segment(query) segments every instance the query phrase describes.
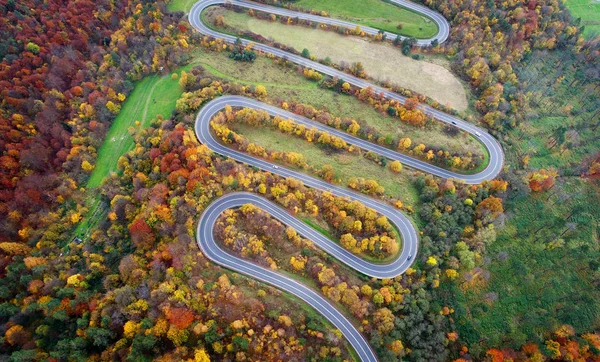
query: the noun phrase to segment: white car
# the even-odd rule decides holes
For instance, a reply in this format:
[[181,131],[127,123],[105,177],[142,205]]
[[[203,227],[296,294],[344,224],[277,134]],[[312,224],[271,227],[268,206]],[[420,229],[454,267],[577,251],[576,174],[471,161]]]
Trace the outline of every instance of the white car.
[[279,166],[275,165],[273,165],[271,166],[275,169],[279,169]]
[[482,136],[480,132],[476,131],[475,130],[475,135],[479,137],[481,137]]

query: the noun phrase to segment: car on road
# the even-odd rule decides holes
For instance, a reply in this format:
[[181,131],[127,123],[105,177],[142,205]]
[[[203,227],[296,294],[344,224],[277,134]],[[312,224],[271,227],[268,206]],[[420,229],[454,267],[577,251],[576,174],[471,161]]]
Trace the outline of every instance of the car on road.
[[453,125],[457,125],[457,122],[455,121],[451,121],[451,122]]
[[475,130],[475,134],[477,137],[481,137],[482,136],[480,132],[476,131]]
[[279,166],[275,165],[273,165],[271,166],[275,169],[279,169]]
[[407,258],[407,259],[409,262],[412,258],[412,254],[409,254]]

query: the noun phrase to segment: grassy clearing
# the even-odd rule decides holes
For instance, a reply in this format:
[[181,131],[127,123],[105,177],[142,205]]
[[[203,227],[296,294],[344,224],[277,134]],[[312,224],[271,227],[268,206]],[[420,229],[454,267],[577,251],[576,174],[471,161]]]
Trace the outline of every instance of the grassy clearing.
[[168,4],[168,10],[172,12],[178,11],[182,11],[186,13],[188,13],[191,8],[197,1],[198,0],[171,0]]
[[[83,237],[104,217],[107,207],[101,200],[99,193],[94,191],[101,185],[104,178],[112,172],[116,172],[119,158],[134,147],[134,139],[128,132],[129,127],[147,127],[159,114],[166,118],[170,116],[174,109],[176,101],[182,93],[178,83],[178,78],[173,80],[170,75],[165,76],[153,75],[145,78],[137,83],[135,87],[123,105],[120,113],[114,120],[98,153],[95,168],[87,183],[86,188],[89,189],[86,202],[89,212],[75,230],[75,235]],[[183,67],[177,71],[178,75],[183,70],[189,69],[192,65]],[[140,125],[136,126],[136,121],[140,121]]]
[[574,18],[581,18],[581,25],[585,25],[584,36],[589,39],[600,34],[600,2],[596,0],[566,0],[564,3],[569,10]]
[[[451,151],[472,148],[475,152],[478,148],[477,141],[469,137],[461,136],[454,138],[445,135],[440,126],[433,129],[417,129],[380,114],[370,107],[357,101],[353,97],[340,95],[327,90],[320,89],[315,82],[307,80],[292,70],[283,68],[264,58],[259,58],[254,64],[243,64],[229,60],[225,54],[197,51],[191,64],[181,68],[177,72],[187,70],[196,65],[202,65],[209,74],[234,82],[250,85],[263,85],[267,87],[269,101],[274,102],[281,100],[294,100],[320,108],[325,106],[334,116],[349,117],[364,121],[383,134],[391,134],[398,137],[409,136],[415,143],[423,143],[433,146],[442,146]],[[154,75],[144,79],[138,83],[124,104],[120,113],[113,123],[99,152],[95,168],[87,184],[87,189],[96,189],[109,173],[116,171],[119,157],[133,147],[133,140],[128,131],[128,127],[135,127],[135,121],[140,120],[140,127],[145,127],[159,114],[169,118],[181,93],[177,80],[172,80],[170,76],[161,76]],[[78,236],[84,234],[102,218],[104,207],[97,194],[91,195],[88,201],[89,217],[85,218],[75,231]],[[391,186],[388,190],[399,190],[398,186]]]
[[254,63],[247,63],[237,62],[229,59],[227,53],[217,53],[209,51],[199,50],[192,55],[194,60],[192,64],[200,65],[205,68],[209,73],[219,77],[223,76],[227,80],[250,85],[263,85],[266,87],[279,87],[287,89],[312,89],[317,88],[317,84],[297,75],[295,71],[281,67],[275,64],[270,60],[264,57],[258,57]]
[[335,171],[335,178],[340,180],[342,185],[346,185],[351,177],[362,177],[377,180],[379,184],[385,188],[385,192],[388,196],[401,199],[407,204],[415,205],[418,199],[417,191],[410,180],[411,171],[405,168],[400,174],[394,174],[387,169],[359,155],[355,155],[344,152],[338,153],[327,151],[296,137],[283,134],[268,128],[260,128],[249,126],[245,124],[235,124],[230,127],[254,142],[268,149],[281,152],[299,152],[304,155],[307,163],[316,169],[320,169],[325,165],[330,164]]
[[[438,29],[437,25],[429,18],[407,9],[379,0],[299,0],[293,4],[304,9],[326,11],[330,16],[350,21],[357,24],[371,27],[402,35],[418,38],[428,38],[432,37],[437,33]],[[402,29],[397,28],[398,24],[402,24]]]
[[201,65],[216,76],[223,74],[229,74],[225,79],[248,85],[264,85],[268,93],[267,98],[269,102],[277,102],[278,100],[293,101],[312,105],[316,108],[325,108],[334,116],[353,119],[364,122],[382,134],[398,138],[409,137],[415,145],[421,143],[429,146],[442,148],[451,152],[470,152],[478,156],[483,156],[481,145],[475,138],[465,133],[461,133],[457,136],[452,136],[445,134],[443,125],[437,124],[430,128],[416,128],[391,117],[386,114],[381,114],[368,105],[357,101],[354,97],[340,94],[319,88],[315,82],[308,80],[297,74],[292,70],[283,68],[264,58],[259,57],[253,64],[242,64],[229,60],[224,54],[204,53],[199,53],[195,57],[197,64]]
[[381,82],[388,82],[423,94],[432,98],[440,103],[462,111],[468,107],[467,91],[461,82],[450,70],[449,62],[439,57],[427,57],[426,61],[422,60],[415,60],[402,54],[399,50],[389,43],[379,43],[360,38],[340,35],[334,32],[297,26],[284,25],[278,22],[270,22],[251,17],[245,13],[239,13],[221,8],[208,8],[204,13],[206,23],[212,24],[219,13],[225,17],[226,26],[218,29],[233,34],[239,31],[249,31],[260,34],[269,39],[290,46],[299,51],[307,48],[312,55],[320,59],[330,58],[335,64],[349,64],[353,62],[361,62],[369,76]]
[[134,142],[133,138],[128,132],[128,127],[136,127],[136,121],[140,122],[139,128],[146,128],[152,119],[155,119],[158,114],[166,118],[170,117],[175,107],[175,103],[182,93],[178,83],[178,79],[173,80],[170,75],[164,76],[153,75],[143,79],[139,82],[123,105],[121,111],[112,124],[98,153],[95,168],[87,184],[87,188],[97,188],[109,173],[116,171],[119,157],[133,148]]
[[[411,137],[415,143],[424,143],[430,145],[446,145],[450,151],[470,146],[469,139],[453,138],[445,135],[440,129],[428,130],[417,129],[394,120],[387,116],[382,116],[370,107],[357,101],[353,97],[339,95],[327,90],[320,89],[315,82],[310,81],[292,71],[273,64],[269,59],[259,58],[254,64],[243,64],[229,60],[225,54],[198,51],[195,55],[194,60],[191,64],[179,69],[177,73],[197,65],[203,66],[209,74],[231,81],[251,85],[263,85],[267,87],[270,101],[275,102],[280,99],[291,100],[314,105],[316,107],[325,107],[336,116],[345,117],[352,117],[358,120],[363,120],[383,133],[399,136],[405,135]],[[133,139],[128,131],[129,127],[135,127],[135,120],[140,121],[140,127],[145,127],[159,114],[169,118],[181,93],[177,80],[172,80],[170,75],[162,76],[153,75],[145,78],[138,83],[123,105],[120,113],[107,133],[106,139],[99,151],[96,166],[85,188],[92,189],[99,187],[103,179],[111,172],[116,172],[119,157],[133,148]],[[77,228],[76,235],[83,235],[102,218],[104,207],[97,194],[90,194],[87,204],[89,210],[88,215]]]

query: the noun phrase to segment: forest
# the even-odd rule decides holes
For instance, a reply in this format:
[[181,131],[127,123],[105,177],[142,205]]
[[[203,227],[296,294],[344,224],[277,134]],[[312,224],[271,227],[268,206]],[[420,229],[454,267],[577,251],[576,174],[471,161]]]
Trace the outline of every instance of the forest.
[[[226,108],[211,121],[211,130],[224,146],[368,195],[407,214],[420,232],[420,245],[414,263],[402,276],[378,280],[355,272],[264,211],[250,204],[221,214],[213,232],[220,246],[230,253],[297,280],[323,295],[361,331],[381,361],[600,361],[599,229],[600,129],[600,44],[560,0],[425,0],[422,4],[439,12],[452,24],[448,42],[417,48],[412,42],[365,35],[359,30],[319,27],[321,31],[375,43],[388,42],[399,55],[422,60],[444,58],[469,92],[469,107],[458,112],[426,96],[393,84],[389,87],[409,98],[403,105],[374,92],[244,46],[201,35],[190,26],[181,1],[0,0],[0,359],[10,361],[82,361],[86,360],[171,361],[357,361],[356,353],[337,328],[295,296],[212,263],[199,251],[195,238],[197,220],[207,206],[224,194],[243,190],[265,197],[362,259],[383,263],[399,253],[403,242],[393,223],[367,206],[221,156],[197,141],[194,129],[196,115],[208,101],[230,94],[258,100],[435,166],[468,174],[484,168],[489,157],[466,133],[443,125],[419,109],[423,103],[486,127],[505,149],[505,167],[497,179],[476,185],[435,177],[356,147],[331,134],[247,108]],[[375,82],[358,61],[338,64],[242,30],[235,36],[278,47]],[[225,6],[261,21],[311,29],[317,24]],[[260,0],[265,3],[302,10],[295,1]],[[228,18],[214,18],[213,28],[227,28]],[[113,137],[120,146],[101,152]],[[146,106],[137,109],[131,100],[141,98]],[[302,0],[305,12],[315,2]],[[148,79],[158,79],[141,93]]]

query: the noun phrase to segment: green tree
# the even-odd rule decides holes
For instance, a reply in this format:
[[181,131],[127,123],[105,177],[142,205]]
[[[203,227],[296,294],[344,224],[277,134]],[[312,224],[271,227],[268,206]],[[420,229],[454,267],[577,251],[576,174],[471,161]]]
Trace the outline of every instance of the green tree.
[[35,54],[38,54],[40,50],[40,47],[36,44],[32,42],[30,42],[26,45],[26,49],[31,52]]

